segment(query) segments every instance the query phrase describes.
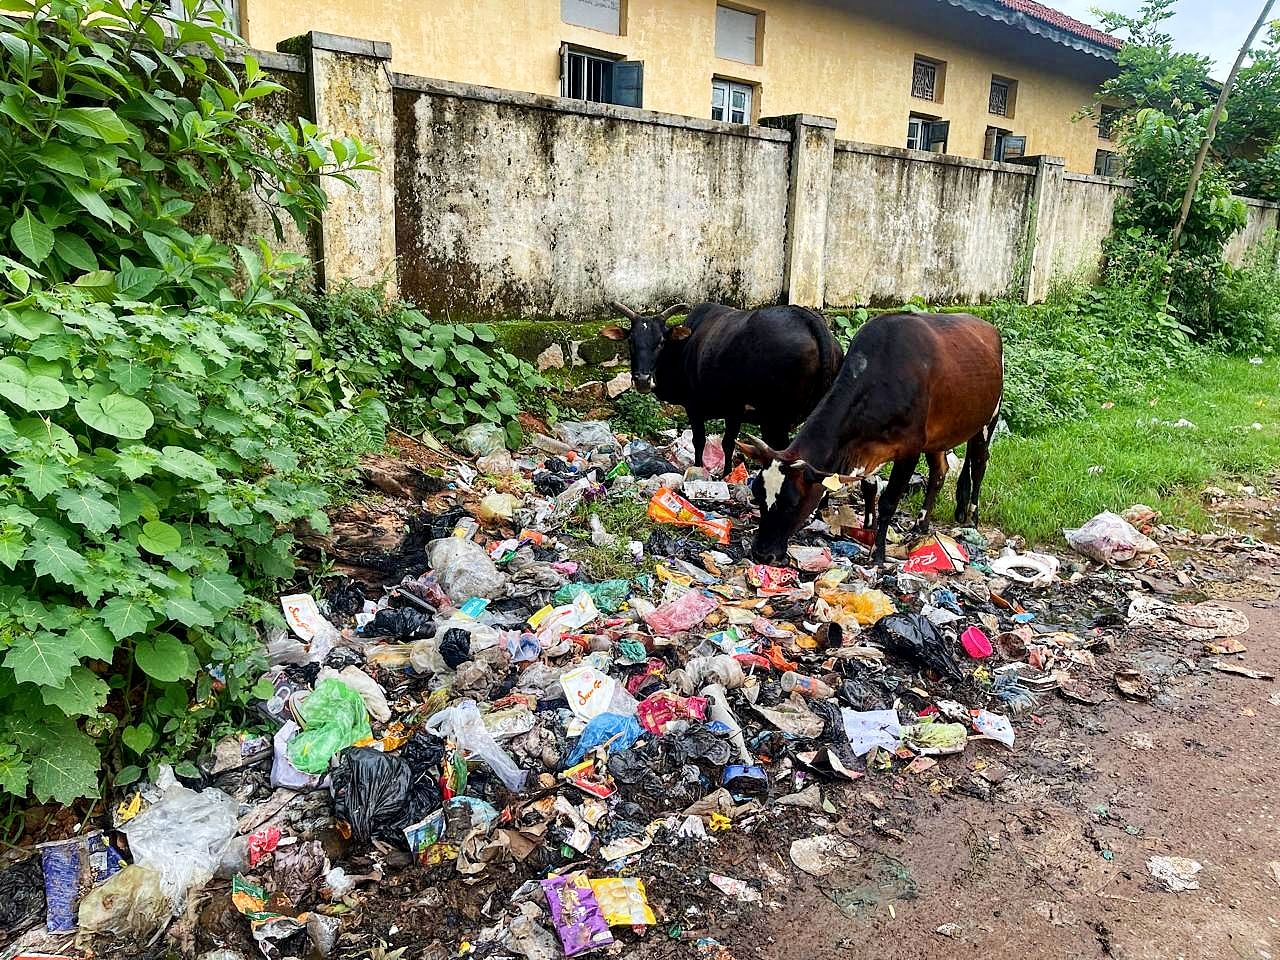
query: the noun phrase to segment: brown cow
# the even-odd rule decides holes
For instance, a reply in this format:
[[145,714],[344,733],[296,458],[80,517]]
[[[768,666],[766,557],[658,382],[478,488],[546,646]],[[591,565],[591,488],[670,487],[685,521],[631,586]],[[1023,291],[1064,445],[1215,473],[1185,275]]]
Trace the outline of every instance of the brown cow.
[[946,452],[968,442],[957,488],[957,522],[977,522],[980,489],[988,460],[990,440],[998,418],[1003,384],[1002,341],[996,328],[972,315],[907,313],[879,316],[866,323],[853,338],[838,377],[785,450],[778,452],[755,438],[738,445],[744,454],[766,467],[754,479],[751,490],[762,515],[751,553],[758,562],[775,562],[784,557],[788,540],[812,513],[826,492],[857,479],[867,480],[886,462],[894,463],[881,497],[872,562],[884,563],[887,528],[922,453],[928,458],[929,479],[918,527],[925,528],[947,471]]

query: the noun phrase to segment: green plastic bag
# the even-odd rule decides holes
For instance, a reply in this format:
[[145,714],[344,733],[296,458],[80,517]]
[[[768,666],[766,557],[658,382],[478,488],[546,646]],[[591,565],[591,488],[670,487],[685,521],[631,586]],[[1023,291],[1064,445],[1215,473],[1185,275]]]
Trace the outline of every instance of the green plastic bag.
[[630,585],[628,580],[619,579],[593,583],[569,583],[559,588],[553,598],[553,604],[558,606],[571,603],[578,594],[585,591],[589,594],[597,609],[603,613],[616,613],[630,595]]
[[324,773],[328,768],[331,759],[338,751],[372,735],[367,712],[363,699],[359,693],[338,679],[327,678],[316,685],[315,690],[300,704],[299,713],[304,729],[294,735],[287,745],[289,761],[301,772],[316,775]]

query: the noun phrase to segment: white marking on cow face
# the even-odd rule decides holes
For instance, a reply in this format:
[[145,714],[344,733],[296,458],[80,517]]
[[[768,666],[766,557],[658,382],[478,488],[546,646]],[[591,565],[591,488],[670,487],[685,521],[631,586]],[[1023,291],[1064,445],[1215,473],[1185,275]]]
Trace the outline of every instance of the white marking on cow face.
[[779,461],[775,459],[770,464],[761,474],[764,488],[766,509],[771,509],[775,505],[784,482],[784,475]]

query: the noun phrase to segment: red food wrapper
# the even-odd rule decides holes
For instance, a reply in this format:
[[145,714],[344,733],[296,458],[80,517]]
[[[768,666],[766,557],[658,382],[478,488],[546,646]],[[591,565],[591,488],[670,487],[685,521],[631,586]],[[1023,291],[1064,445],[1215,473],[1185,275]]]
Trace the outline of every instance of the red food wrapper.
[[254,867],[266,856],[274,851],[277,847],[281,838],[281,833],[278,827],[269,826],[252,834],[248,838],[248,862],[250,867]]
[[763,596],[782,594],[789,592],[799,584],[799,574],[795,569],[778,567],[762,564],[754,564],[748,567],[747,576],[748,582],[758,588],[758,593]]
[[931,537],[911,553],[902,570],[907,573],[954,573],[963,571],[970,558],[963,546],[952,538],[940,534]]
[[650,696],[638,704],[637,711],[638,720],[644,729],[656,735],[663,734],[666,724],[679,719],[688,719],[705,720],[708,702],[704,697],[681,697],[666,691],[661,691]]

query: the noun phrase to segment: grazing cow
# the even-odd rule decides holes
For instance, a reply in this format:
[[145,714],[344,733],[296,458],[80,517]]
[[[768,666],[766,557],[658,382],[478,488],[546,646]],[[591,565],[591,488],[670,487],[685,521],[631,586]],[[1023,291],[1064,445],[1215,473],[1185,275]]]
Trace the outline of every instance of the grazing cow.
[[[711,302],[692,307],[679,303],[656,315],[640,315],[620,303],[613,305],[632,321],[629,330],[609,325],[600,332],[609,339],[629,339],[633,382],[639,393],[654,392],[663,401],[684,406],[692,427],[696,465],[702,466],[707,420],[724,418],[725,474],[730,470],[736,436],[744,419],[759,425],[766,440],[778,446],[786,445],[791,429],[803,421],[834,380],[841,362],[841,350],[820,314],[806,308],[781,305],[747,312]],[[671,328],[666,324],[670,316],[687,310],[685,322]]]
[[751,552],[757,561],[772,562],[784,558],[788,540],[816,508],[824,493],[861,478],[864,492],[882,463],[894,463],[881,497],[872,562],[884,563],[887,528],[922,453],[928,459],[929,477],[918,527],[925,529],[947,470],[946,452],[968,441],[957,487],[957,522],[977,522],[979,497],[998,414],[1003,385],[1002,342],[996,328],[967,314],[894,314],[871,319],[855,335],[835,383],[806,420],[789,447],[779,452],[754,437],[738,446],[745,455],[765,466],[751,486],[762,519]]

